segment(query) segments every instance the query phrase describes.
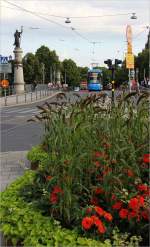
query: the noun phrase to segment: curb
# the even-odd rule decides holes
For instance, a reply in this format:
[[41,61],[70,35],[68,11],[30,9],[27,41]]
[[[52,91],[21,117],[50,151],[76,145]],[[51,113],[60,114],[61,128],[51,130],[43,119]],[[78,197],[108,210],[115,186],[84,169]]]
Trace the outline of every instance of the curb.
[[1,105],[1,109],[4,108],[8,108],[18,106],[25,106],[31,104],[33,104],[37,102],[37,103],[42,101],[53,97],[62,92],[63,91],[58,91],[60,92],[54,93],[54,94],[47,97],[45,97],[41,99],[27,103],[21,103],[12,105],[2,106]]

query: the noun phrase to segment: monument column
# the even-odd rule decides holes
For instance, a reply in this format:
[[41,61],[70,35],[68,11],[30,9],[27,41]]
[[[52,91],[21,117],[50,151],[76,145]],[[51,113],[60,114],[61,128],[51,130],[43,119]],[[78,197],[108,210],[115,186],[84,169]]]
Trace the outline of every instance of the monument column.
[[25,87],[24,77],[23,72],[22,55],[23,52],[21,48],[17,47],[15,47],[14,52],[13,50],[15,58],[14,61],[14,84],[17,95],[18,94],[24,93]]
[[23,51],[22,50],[20,47],[21,37],[21,36],[23,32],[23,27],[21,27],[21,31],[19,32],[17,29],[15,33],[14,32],[14,37],[15,39],[14,44],[15,48],[13,52],[14,52],[14,57],[15,55],[14,62],[14,84],[17,95],[18,94],[24,93],[24,89],[25,89],[24,87],[25,85],[23,73],[22,56]]

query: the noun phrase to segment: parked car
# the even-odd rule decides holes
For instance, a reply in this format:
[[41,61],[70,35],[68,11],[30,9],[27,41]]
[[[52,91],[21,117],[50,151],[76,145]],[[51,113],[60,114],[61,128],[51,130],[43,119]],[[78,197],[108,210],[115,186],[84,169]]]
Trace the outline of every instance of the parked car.
[[79,87],[75,87],[74,90],[76,92],[80,91],[80,88]]

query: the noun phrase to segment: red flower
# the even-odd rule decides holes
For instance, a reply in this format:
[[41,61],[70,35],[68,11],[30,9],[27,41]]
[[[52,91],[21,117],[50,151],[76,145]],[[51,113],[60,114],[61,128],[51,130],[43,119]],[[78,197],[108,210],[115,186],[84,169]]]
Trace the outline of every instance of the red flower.
[[102,222],[98,225],[98,231],[102,234],[104,234],[106,231],[106,229]]
[[103,173],[103,176],[105,176],[111,172],[112,172],[112,169],[108,167],[106,167],[102,173]]
[[82,221],[82,226],[85,230],[89,230],[93,224],[93,219],[90,217],[84,217]]
[[95,190],[95,194],[98,195],[104,193],[104,189],[99,187],[100,188],[96,188]]
[[95,161],[94,163],[97,168],[100,167],[100,162],[99,161]]
[[104,153],[102,152],[96,151],[94,154],[94,155],[96,158],[103,157],[104,157]]
[[120,218],[123,219],[127,218],[128,214],[128,210],[126,209],[121,209],[119,213]]
[[113,218],[111,214],[106,212],[104,212],[104,218],[108,221],[112,221]]
[[46,181],[49,181],[52,177],[53,176],[46,176]]
[[139,208],[144,206],[144,197],[140,196],[139,197],[135,197],[130,199],[129,204],[128,204],[131,209],[135,210],[139,210]]
[[134,175],[133,171],[130,169],[128,169],[127,172],[128,177],[133,177]]
[[63,191],[59,186],[55,186],[53,190],[53,193],[63,193]]
[[58,202],[58,198],[57,194],[53,193],[51,193],[50,197],[50,201],[52,204],[56,204]]
[[123,203],[120,201],[117,202],[113,205],[112,206],[113,209],[119,210],[122,206]]
[[104,214],[104,210],[100,207],[97,206],[94,208],[96,212],[99,216],[103,216]]
[[112,195],[111,199],[114,200],[116,200],[117,199],[115,195],[116,194],[112,194]]
[[146,211],[142,211],[141,214],[143,218],[143,219],[148,220],[149,220],[149,215],[148,211],[144,210]]
[[102,222],[101,221],[97,216],[94,215],[90,217],[92,218],[94,224],[98,227]]
[[150,154],[148,153],[149,154],[144,154],[143,157],[143,162],[146,163],[150,163]]
[[146,192],[147,192],[148,188],[148,186],[143,184],[139,184],[141,185],[137,185],[139,186],[137,187],[139,191]]
[[131,198],[128,205],[129,205],[130,208],[134,210],[134,209],[138,209],[139,207],[139,203],[137,198],[135,197],[136,198]]
[[137,215],[137,214],[134,210],[130,212],[129,212],[128,216],[128,220],[129,220],[136,217]]

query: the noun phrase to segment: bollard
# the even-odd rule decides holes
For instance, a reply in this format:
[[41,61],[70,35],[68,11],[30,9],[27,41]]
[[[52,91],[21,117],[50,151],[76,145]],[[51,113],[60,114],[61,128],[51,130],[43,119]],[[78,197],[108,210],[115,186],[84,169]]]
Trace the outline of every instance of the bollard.
[[18,95],[16,93],[16,104],[18,104]]
[[32,101],[32,91],[31,93],[31,103]]
[[7,106],[7,100],[6,89],[4,90],[5,94],[5,106]]
[[26,92],[25,94],[25,104],[26,102]]
[[36,101],[37,99],[37,89],[36,91]]

